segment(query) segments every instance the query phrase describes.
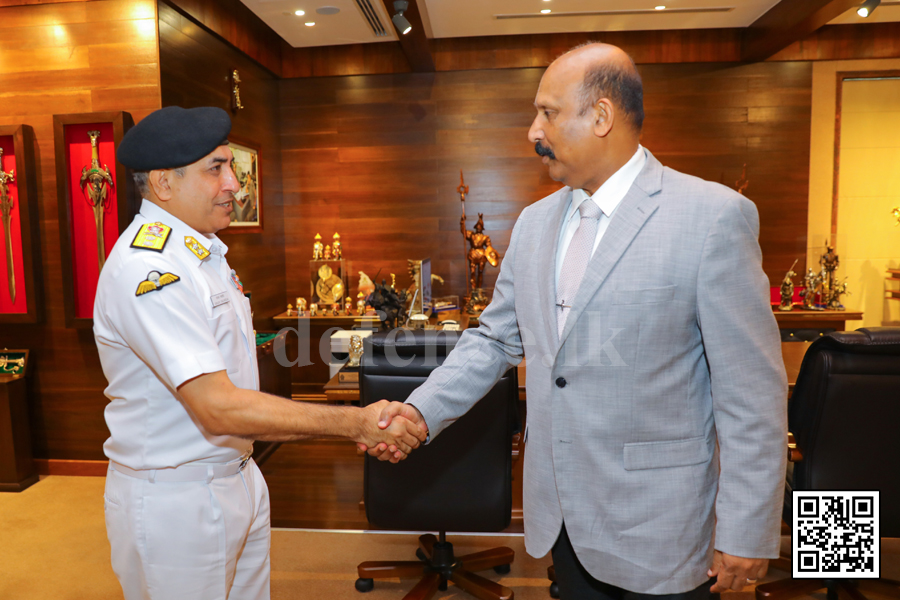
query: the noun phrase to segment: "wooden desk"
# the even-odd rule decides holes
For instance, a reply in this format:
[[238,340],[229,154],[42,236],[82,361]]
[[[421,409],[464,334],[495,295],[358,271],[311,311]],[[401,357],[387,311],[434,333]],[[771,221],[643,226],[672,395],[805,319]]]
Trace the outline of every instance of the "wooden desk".
[[796,307],[791,311],[773,310],[780,329],[821,329],[832,328],[838,331],[845,331],[845,321],[859,320],[863,319],[863,313],[856,311],[836,311],[828,310],[818,311],[802,310]]

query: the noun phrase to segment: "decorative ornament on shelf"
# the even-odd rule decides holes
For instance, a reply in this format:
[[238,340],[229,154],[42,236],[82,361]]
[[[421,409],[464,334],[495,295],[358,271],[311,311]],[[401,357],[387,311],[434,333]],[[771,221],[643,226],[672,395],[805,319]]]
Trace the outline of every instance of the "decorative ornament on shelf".
[[791,278],[797,275],[793,270],[799,259],[796,259],[789,270],[787,272],[781,284],[780,290],[781,302],[780,300],[779,310],[784,311],[789,311],[793,309],[793,300],[794,284]]
[[313,303],[311,304],[310,305],[310,317],[314,317],[318,315],[318,305],[317,303]]
[[244,109],[241,99],[240,92],[240,85],[241,81],[238,70],[234,69],[231,74],[232,84],[232,108],[233,112],[237,112],[239,110]]
[[369,276],[362,271],[358,271],[359,275],[358,290],[363,298],[367,297],[375,291],[375,285]]
[[324,246],[321,241],[321,235],[317,233],[315,237],[315,241],[313,247],[313,253],[312,260],[319,260],[323,259],[324,250]]
[[471,315],[479,314],[487,306],[488,300],[483,288],[483,274],[486,264],[496,267],[501,263],[499,254],[493,247],[489,236],[484,233],[484,226],[483,213],[478,213],[478,219],[472,231],[466,230],[465,198],[469,191],[469,186],[465,185],[462,170],[460,170],[460,184],[457,189],[460,196],[462,208],[462,214],[460,222],[460,229],[463,236],[463,243],[468,269],[466,302],[466,312]]
[[292,304],[289,303],[287,306],[286,312],[286,316],[290,317],[293,316],[293,308]]
[[800,293],[801,298],[803,299],[802,308],[808,310],[821,310],[821,308],[816,306],[815,297],[818,292],[823,280],[820,275],[817,274],[809,267],[804,278],[804,288]]
[[900,225],[900,207],[894,207],[891,212],[892,216],[898,221],[895,223],[895,227],[896,226]]
[[332,250],[330,245],[326,245],[324,251],[324,257],[323,255],[324,260],[331,260],[332,258]]
[[353,303],[351,299],[349,293],[344,302],[344,314],[349,316],[352,315],[352,307]]
[[348,367],[358,367],[360,364],[360,359],[363,353],[363,344],[361,336],[355,334],[350,336],[349,349],[349,360],[347,364]]
[[107,165],[100,166],[98,140],[100,136],[100,131],[94,130],[87,132],[91,142],[91,150],[92,156],[90,166],[83,167],[79,184],[88,202],[93,209],[97,241],[98,263],[101,271],[105,263],[104,222],[105,213],[109,206],[109,192],[114,183]]
[[[826,241],[826,253],[820,257],[821,272],[820,276],[823,282],[823,292],[820,301],[828,310],[845,310],[839,299],[840,294],[836,294],[837,287],[836,276],[836,270],[839,265],[839,257],[834,251],[834,247],[830,246]],[[844,293],[846,293],[846,281],[844,284]]]
[[335,232],[333,236],[332,255],[334,259],[338,259],[342,258],[342,245],[339,233]]
[[296,297],[296,305],[299,316],[303,316],[307,308],[307,301],[301,297]]
[[359,292],[357,296],[357,312],[358,316],[364,316],[366,312],[366,296],[363,292]]

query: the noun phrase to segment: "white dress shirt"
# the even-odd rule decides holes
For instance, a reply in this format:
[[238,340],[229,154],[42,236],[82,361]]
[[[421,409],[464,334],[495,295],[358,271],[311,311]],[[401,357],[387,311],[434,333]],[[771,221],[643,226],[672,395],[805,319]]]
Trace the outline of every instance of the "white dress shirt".
[[570,203],[562,224],[556,256],[556,265],[555,282],[557,286],[567,250],[580,224],[579,206],[590,197],[602,211],[593,247],[592,254],[595,252],[609,224],[614,212],[630,188],[646,162],[646,154],[644,148],[639,145],[638,149],[628,162],[612,175],[592,196],[582,189],[573,190]]
[[[227,463],[240,457],[253,446],[249,440],[232,436],[213,436],[191,417],[176,390],[181,384],[200,375],[224,370],[237,388],[258,389],[258,369],[249,302],[233,280],[225,256],[228,247],[216,236],[201,234],[155,204],[144,200],[139,213],[119,238],[100,275],[94,307],[94,333],[104,373],[109,382],[104,394],[111,400],[104,413],[111,435],[104,445],[105,454],[114,461],[136,470],[176,467],[190,462]],[[162,252],[131,246],[142,225],[158,222],[172,228]],[[138,296],[136,290],[152,273],[177,275],[178,280]],[[208,255],[201,259],[186,246],[186,238],[191,236]]]

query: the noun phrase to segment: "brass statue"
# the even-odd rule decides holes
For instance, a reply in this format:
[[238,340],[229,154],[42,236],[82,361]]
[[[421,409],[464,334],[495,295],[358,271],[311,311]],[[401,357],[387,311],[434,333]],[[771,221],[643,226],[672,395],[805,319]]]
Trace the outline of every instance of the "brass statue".
[[241,81],[238,70],[234,69],[232,72],[232,106],[234,113],[244,108],[244,107],[241,101],[239,84],[240,85]]
[[781,284],[780,291],[781,300],[780,303],[779,310],[784,311],[790,311],[793,307],[793,300],[794,284],[791,277],[797,276],[793,269],[799,259],[796,259],[786,274]]
[[314,303],[313,303],[311,304],[310,305],[310,317],[314,317],[318,315],[318,304]]
[[348,367],[358,367],[360,364],[360,359],[363,353],[363,344],[361,336],[357,335],[351,335],[349,345],[349,360],[347,364]]
[[826,253],[821,256],[819,261],[822,268],[824,294],[822,301],[827,308],[831,308],[833,291],[836,285],[835,276],[835,272],[839,264],[839,259],[835,252],[833,247],[826,242]]
[[326,245],[324,250],[324,254],[323,256],[324,260],[331,260],[332,258],[332,250],[330,245]]
[[317,233],[315,237],[315,240],[313,248],[313,260],[322,260],[324,252],[324,247],[321,241],[321,235]]
[[848,295],[852,293],[847,290],[847,278],[841,283],[836,285],[831,295],[828,306],[829,309],[842,311],[846,309],[840,301],[840,296],[846,294]]
[[803,308],[807,310],[823,310],[815,305],[815,297],[818,292],[821,296],[821,287],[823,280],[820,274],[817,274],[809,267],[807,273],[804,277],[804,290],[800,291],[800,295],[803,299]]
[[366,313],[366,295],[363,294],[363,292],[359,292],[357,298],[357,312],[358,316],[364,316]]
[[87,131],[91,141],[91,149],[92,155],[90,168],[83,166],[80,184],[88,202],[93,207],[97,237],[98,264],[101,271],[105,263],[104,224],[104,214],[109,206],[109,191],[114,184],[107,165],[100,166],[98,141],[100,134],[99,130]]
[[289,303],[287,306],[286,312],[286,316],[289,317],[291,317],[293,312],[293,308],[292,304]]
[[465,199],[470,187],[464,184],[463,174],[461,170],[460,175],[460,184],[456,190],[460,195],[462,207],[462,214],[460,222],[460,229],[463,236],[468,268],[467,290],[466,305],[468,314],[475,314],[485,308],[488,302],[483,290],[483,274],[485,265],[489,263],[494,267],[499,266],[499,255],[491,244],[490,237],[483,233],[484,229],[483,214],[479,212],[479,218],[474,227],[473,231],[466,231]]
[[296,304],[298,315],[303,316],[307,308],[307,301],[301,297],[296,297]]
[[344,306],[344,314],[350,316],[348,315],[352,315],[352,298],[351,300],[349,293],[345,299]]
[[335,232],[333,236],[332,253],[333,259],[342,259],[342,246],[339,233]]
[[13,201],[9,193],[9,183],[15,183],[15,175],[13,171],[7,172],[3,171],[2,166],[2,148],[0,148],[0,207],[3,227],[6,243],[7,273],[7,281],[11,302],[15,304],[16,292],[13,253],[11,238],[12,236],[12,218]]

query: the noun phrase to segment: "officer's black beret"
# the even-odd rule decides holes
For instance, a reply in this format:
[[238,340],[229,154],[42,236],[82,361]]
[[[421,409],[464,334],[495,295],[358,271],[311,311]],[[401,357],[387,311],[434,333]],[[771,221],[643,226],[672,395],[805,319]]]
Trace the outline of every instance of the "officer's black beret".
[[226,111],[215,107],[203,107],[187,109],[176,106],[169,106],[153,112],[128,131],[123,138],[116,153],[119,162],[137,171],[146,171],[181,167],[194,163],[225,143],[232,126],[230,117]]

